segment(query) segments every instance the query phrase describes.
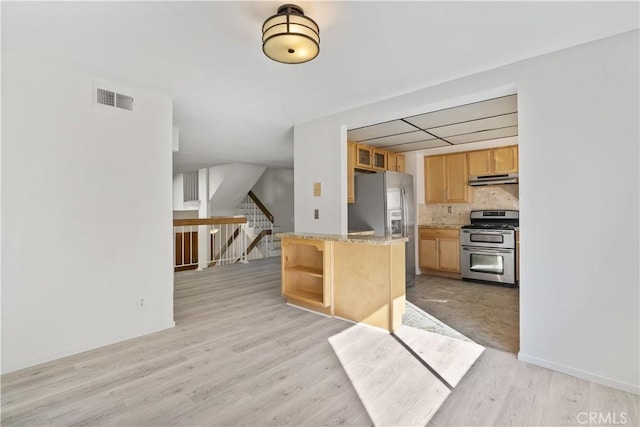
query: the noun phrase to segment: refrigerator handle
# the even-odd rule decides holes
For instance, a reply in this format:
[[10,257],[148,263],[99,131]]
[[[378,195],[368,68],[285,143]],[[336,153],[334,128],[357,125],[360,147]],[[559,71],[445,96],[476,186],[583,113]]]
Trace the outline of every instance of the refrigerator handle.
[[402,225],[403,229],[402,233],[403,237],[409,237],[407,231],[407,223],[408,221],[406,199],[406,191],[405,187],[401,187],[401,196],[402,218]]

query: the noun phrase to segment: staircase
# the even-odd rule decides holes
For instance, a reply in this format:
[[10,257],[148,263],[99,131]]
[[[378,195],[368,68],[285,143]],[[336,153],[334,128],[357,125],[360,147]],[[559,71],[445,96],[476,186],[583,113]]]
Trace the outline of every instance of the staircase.
[[280,239],[274,236],[273,216],[255,195],[251,190],[247,195],[243,198],[236,208],[236,214],[247,217],[247,239],[249,243],[247,247],[247,259],[250,260],[271,257],[280,255]]

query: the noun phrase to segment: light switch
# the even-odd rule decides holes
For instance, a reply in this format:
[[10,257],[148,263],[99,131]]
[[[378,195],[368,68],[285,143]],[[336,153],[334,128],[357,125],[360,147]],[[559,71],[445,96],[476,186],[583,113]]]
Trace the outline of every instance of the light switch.
[[314,219],[319,219],[319,209],[314,209]]
[[321,195],[321,183],[319,182],[317,182],[313,184],[313,191],[314,197],[320,197]]

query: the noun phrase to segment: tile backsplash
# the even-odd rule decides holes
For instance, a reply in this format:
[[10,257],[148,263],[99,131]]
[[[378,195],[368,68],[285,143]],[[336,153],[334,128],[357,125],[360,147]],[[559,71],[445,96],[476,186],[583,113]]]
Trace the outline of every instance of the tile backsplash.
[[[519,187],[516,183],[509,185],[496,185],[476,187],[470,187],[472,203],[430,204],[418,204],[418,223],[421,225],[436,224],[466,224],[470,222],[470,211],[475,210],[498,209],[519,210]],[[449,213],[449,206],[451,210]]]

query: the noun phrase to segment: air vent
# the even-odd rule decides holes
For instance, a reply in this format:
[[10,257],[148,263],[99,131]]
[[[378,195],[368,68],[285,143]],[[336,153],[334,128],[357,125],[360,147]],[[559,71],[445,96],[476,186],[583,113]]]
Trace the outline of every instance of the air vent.
[[133,110],[133,97],[127,95],[119,94],[121,93],[116,93],[116,107],[128,110]]
[[133,110],[133,97],[102,88],[96,88],[96,102],[103,105],[117,108],[124,109],[131,111]]
[[106,90],[104,89],[98,88],[97,91],[97,103],[105,105],[114,107],[115,105],[115,92]]

